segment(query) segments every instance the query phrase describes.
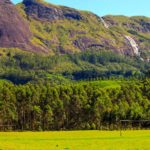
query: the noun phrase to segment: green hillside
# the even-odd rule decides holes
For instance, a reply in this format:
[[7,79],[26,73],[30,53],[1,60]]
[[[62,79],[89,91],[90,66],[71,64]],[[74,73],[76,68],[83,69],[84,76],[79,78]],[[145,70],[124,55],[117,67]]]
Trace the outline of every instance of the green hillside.
[[[135,55],[131,46],[127,40],[126,40],[125,36],[129,36],[133,38],[138,44],[141,57],[145,59],[149,59],[150,51],[150,28],[149,26],[150,18],[144,17],[137,17],[115,16],[105,16],[102,18],[90,12],[83,11],[79,11],[74,9],[62,6],[58,6],[51,4],[46,3],[43,1],[37,1],[32,2],[32,0],[27,0],[22,3],[17,5],[18,10],[19,10],[21,15],[28,21],[31,31],[33,35],[31,41],[34,45],[42,47],[46,49],[47,53],[51,54],[68,53],[72,53],[79,52],[87,50],[102,50],[113,51],[117,53],[122,54],[133,56]],[[50,10],[52,17],[45,13],[44,9]],[[43,10],[38,15],[37,10],[38,10],[37,6]],[[105,22],[108,26],[108,29],[105,25]],[[57,10],[57,12],[54,11]]]
[[22,51],[18,49],[1,49],[0,53],[2,54],[0,61],[0,75],[1,79],[6,79],[11,81],[17,84],[22,83],[22,84],[27,82],[36,80],[40,79],[53,80],[63,81],[70,80],[84,80],[99,79],[122,78],[129,78],[133,77],[138,78],[142,78],[146,76],[150,67],[150,64],[142,61],[136,57],[135,59],[128,57],[116,54],[112,52],[100,51],[95,52],[91,51],[81,52],[83,53],[71,54],[57,55],[50,56],[40,55],[29,52]]

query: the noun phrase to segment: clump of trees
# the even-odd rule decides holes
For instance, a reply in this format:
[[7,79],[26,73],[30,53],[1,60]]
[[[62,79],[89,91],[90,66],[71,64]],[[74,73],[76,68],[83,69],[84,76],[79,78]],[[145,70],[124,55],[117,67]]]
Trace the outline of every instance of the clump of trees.
[[33,83],[32,82],[22,85],[15,85],[11,82],[3,81],[0,82],[0,125],[10,125],[15,126],[15,129],[20,130],[62,130],[85,129],[119,129],[118,122],[121,119],[134,119],[132,120],[149,119],[150,117],[150,79],[138,80],[140,81],[132,80],[129,82],[122,82],[118,88],[102,88],[97,84],[90,84],[86,82],[83,84],[79,83],[75,84],[63,84],[65,85],[52,84],[48,82],[40,81]]

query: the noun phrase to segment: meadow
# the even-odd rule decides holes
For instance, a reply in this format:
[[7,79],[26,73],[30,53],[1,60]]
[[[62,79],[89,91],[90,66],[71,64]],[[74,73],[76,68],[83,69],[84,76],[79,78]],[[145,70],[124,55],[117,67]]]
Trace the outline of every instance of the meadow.
[[55,132],[57,131],[51,132],[0,132],[0,150],[149,150],[150,148],[150,130],[144,130],[135,131],[130,130],[132,131],[122,131],[122,136],[120,136],[120,132],[118,131],[65,131]]

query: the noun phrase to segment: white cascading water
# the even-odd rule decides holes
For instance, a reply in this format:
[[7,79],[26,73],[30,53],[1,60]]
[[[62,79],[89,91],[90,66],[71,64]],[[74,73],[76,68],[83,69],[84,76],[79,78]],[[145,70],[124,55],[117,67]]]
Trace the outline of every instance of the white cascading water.
[[109,26],[101,16],[100,18],[105,28],[109,28]]
[[133,50],[135,55],[140,56],[139,47],[135,40],[131,37],[129,36],[125,36],[125,37],[129,42]]
[[[131,46],[135,55],[140,57],[140,60],[143,61],[145,60],[141,57],[138,44],[136,42],[132,37],[126,35],[125,38],[127,39]],[[100,18],[101,20],[104,26],[104,27],[108,29],[109,27],[109,26],[101,16]],[[149,62],[150,62],[150,59],[146,60]]]
[[150,58],[147,58],[147,62],[150,62]]

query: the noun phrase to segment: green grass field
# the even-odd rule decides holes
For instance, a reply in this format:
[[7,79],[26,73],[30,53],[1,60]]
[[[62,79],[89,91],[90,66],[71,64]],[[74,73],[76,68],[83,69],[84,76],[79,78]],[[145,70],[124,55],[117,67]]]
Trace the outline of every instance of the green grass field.
[[148,131],[124,131],[122,132],[122,136],[120,138],[120,132],[118,131],[70,131],[50,132],[1,132],[0,135],[0,150],[108,150],[140,150],[150,150],[150,130],[146,130]]

